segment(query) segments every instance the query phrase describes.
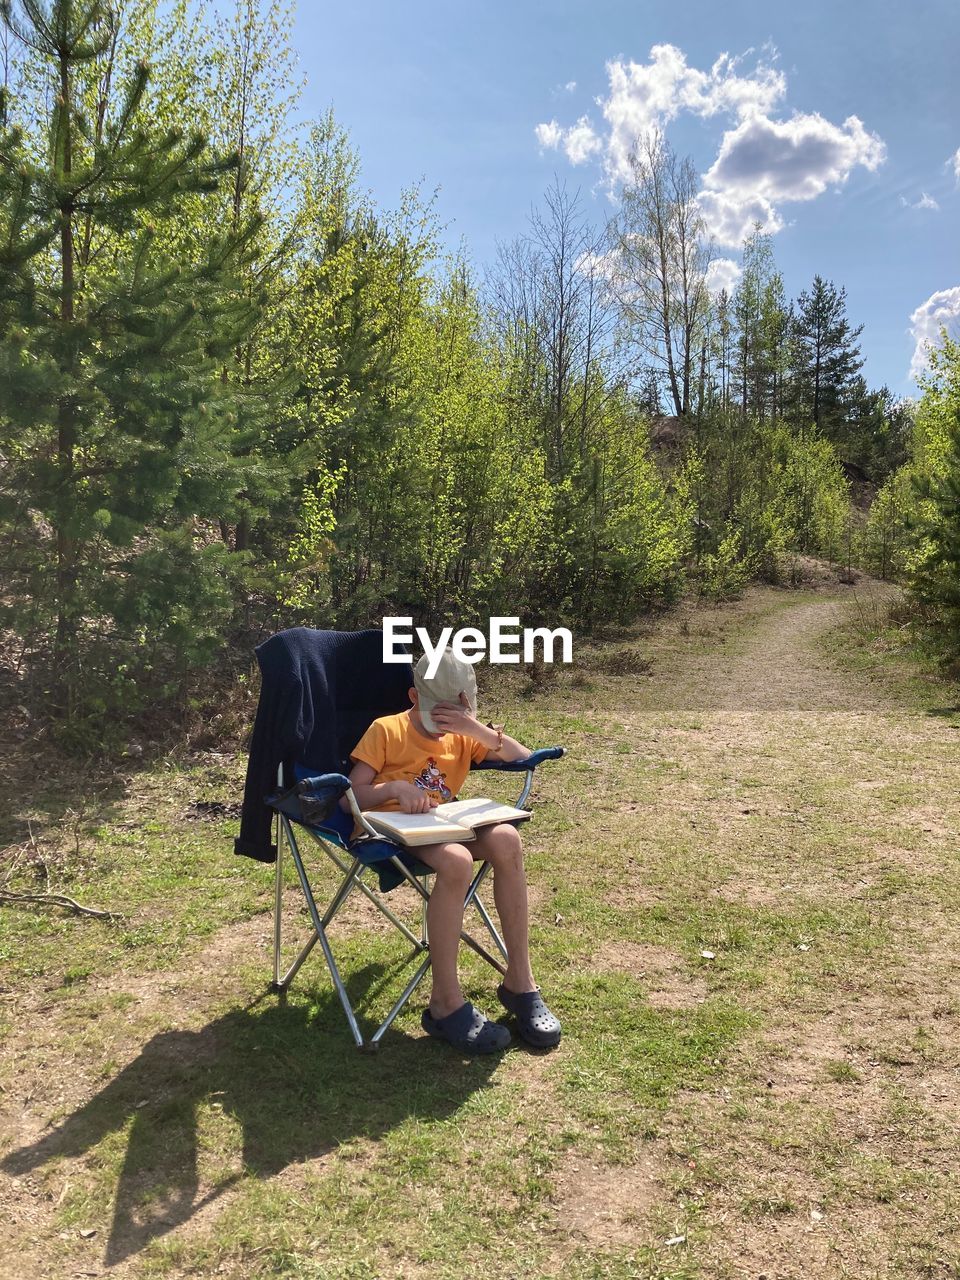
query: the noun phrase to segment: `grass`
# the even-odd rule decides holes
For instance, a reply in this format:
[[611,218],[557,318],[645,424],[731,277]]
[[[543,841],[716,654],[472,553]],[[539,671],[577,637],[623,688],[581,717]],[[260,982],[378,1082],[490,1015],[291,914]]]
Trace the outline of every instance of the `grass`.
[[[858,639],[860,620],[840,592],[753,591],[734,606],[693,608],[579,646],[576,668],[527,679],[516,671],[483,690],[488,711],[528,743],[563,742],[569,757],[541,773],[527,837],[533,946],[541,985],[565,1025],[561,1049],[472,1062],[421,1035],[416,1004],[401,1015],[377,1056],[356,1053],[316,953],[283,1002],[268,994],[271,871],[231,856],[235,822],[195,818],[197,801],[237,801],[244,758],[223,752],[154,760],[114,778],[50,759],[46,770],[5,768],[2,832],[18,886],[53,885],[123,917],[114,924],[7,906],[0,914],[0,1207],[9,1221],[0,1275],[63,1275],[109,1267],[115,1277],[466,1277],[486,1275],[723,1280],[741,1275],[947,1276],[958,1272],[958,1006],[951,996],[960,890],[955,853],[960,817],[955,719],[930,710],[951,705],[951,691]],[[351,907],[336,942],[351,991],[381,1017],[397,992],[404,949]],[[492,1012],[492,983],[478,960],[464,960],[467,995]],[[290,881],[291,944],[306,928]]]

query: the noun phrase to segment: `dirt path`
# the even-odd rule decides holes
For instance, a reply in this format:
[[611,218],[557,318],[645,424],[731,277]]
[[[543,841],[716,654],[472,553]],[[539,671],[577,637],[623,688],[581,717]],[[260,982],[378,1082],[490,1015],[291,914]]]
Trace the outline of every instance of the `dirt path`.
[[[754,620],[706,660],[682,661],[673,686],[678,712],[645,711],[631,722],[654,737],[658,756],[684,766],[658,783],[659,805],[689,818],[712,852],[703,872],[708,895],[764,915],[791,911],[836,912],[864,930],[852,957],[829,934],[806,941],[794,967],[767,995],[745,996],[765,1018],[764,1034],[743,1051],[723,1089],[693,1093],[671,1116],[679,1142],[694,1132],[722,1171],[708,1198],[712,1240],[698,1260],[708,1274],[791,1280],[815,1276],[954,1276],[960,1263],[956,1169],[960,1159],[960,874],[960,732],[955,717],[916,701],[870,666],[841,668],[827,656],[822,641],[854,613],[872,613],[887,590],[871,585],[859,594],[786,597],[756,592]],[[805,975],[809,954],[820,946],[837,952],[813,985]]]
[[859,683],[829,664],[816,646],[823,636],[842,621],[850,609],[850,599],[828,597],[807,600],[774,610],[757,624],[746,639],[744,650],[726,669],[719,667],[714,672],[715,685],[708,693],[708,700],[725,711],[780,712],[795,710],[810,712],[834,712],[842,708],[874,701],[870,691],[858,687]]

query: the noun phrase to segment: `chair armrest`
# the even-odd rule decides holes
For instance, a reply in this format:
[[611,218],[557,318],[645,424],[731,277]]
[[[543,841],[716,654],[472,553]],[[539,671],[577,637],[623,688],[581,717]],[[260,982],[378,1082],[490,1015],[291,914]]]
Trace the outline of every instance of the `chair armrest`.
[[508,772],[530,772],[546,760],[558,759],[565,754],[565,748],[558,746],[538,749],[525,758],[513,761],[490,760],[472,764],[471,770],[480,770],[487,769]]
[[[267,803],[276,809],[300,820],[310,820],[309,811],[299,804],[300,798],[305,797],[309,800],[315,800],[322,806],[336,806],[342,796],[346,795],[354,820],[367,835],[380,838],[381,834],[367,822],[360,809],[349,780],[346,776],[338,773],[330,773],[302,779],[286,790],[267,798]],[[317,819],[322,820],[322,809],[315,811]]]
[[340,795],[344,794],[350,787],[349,779],[344,775],[337,773],[328,773],[305,778],[296,783],[291,790],[297,795],[301,795],[329,791],[338,791]]

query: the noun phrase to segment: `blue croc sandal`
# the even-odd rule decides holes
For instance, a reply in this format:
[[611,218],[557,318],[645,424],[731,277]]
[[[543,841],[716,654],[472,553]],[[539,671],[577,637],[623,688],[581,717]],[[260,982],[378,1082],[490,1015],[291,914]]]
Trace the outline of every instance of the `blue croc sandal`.
[[444,1040],[463,1052],[474,1054],[485,1054],[504,1050],[510,1043],[512,1038],[508,1028],[488,1020],[468,1001],[451,1014],[439,1019],[433,1018],[428,1009],[424,1010],[421,1021],[424,1030],[432,1037]]
[[520,1035],[530,1045],[541,1048],[552,1047],[559,1043],[561,1036],[561,1024],[542,999],[539,990],[523,993],[513,993],[501,983],[497,989],[497,995],[501,1003],[507,1011],[516,1016]]

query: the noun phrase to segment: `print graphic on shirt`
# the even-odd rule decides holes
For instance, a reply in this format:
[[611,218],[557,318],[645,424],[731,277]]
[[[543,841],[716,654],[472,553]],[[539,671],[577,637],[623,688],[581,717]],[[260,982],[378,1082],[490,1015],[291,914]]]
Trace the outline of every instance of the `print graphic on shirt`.
[[453,799],[452,791],[445,785],[446,774],[440,771],[435,758],[429,758],[427,764],[414,781],[414,785],[426,791],[443,802]]

